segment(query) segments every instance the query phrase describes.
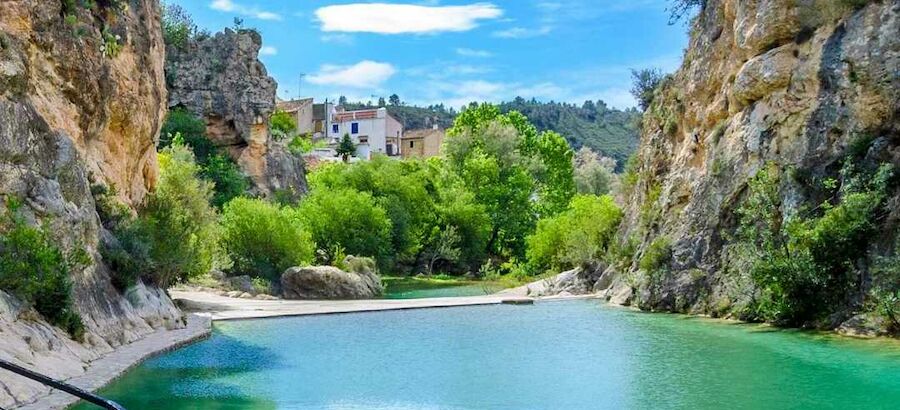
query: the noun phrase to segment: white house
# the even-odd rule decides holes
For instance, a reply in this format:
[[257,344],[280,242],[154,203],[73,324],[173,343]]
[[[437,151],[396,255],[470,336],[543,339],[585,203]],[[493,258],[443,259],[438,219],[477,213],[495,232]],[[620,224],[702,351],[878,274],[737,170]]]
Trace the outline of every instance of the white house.
[[363,159],[371,159],[372,155],[378,153],[393,156],[400,156],[400,142],[403,132],[402,124],[387,113],[387,109],[383,108],[349,111],[342,111],[339,107],[333,115],[331,123],[328,124],[327,135],[329,144],[336,146],[345,134],[350,136],[357,148],[356,157]]

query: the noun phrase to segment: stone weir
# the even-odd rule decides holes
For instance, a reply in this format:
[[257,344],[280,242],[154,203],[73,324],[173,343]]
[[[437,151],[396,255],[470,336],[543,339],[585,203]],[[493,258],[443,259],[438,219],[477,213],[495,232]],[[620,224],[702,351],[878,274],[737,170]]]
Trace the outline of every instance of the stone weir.
[[303,159],[289,152],[285,146],[286,141],[278,141],[273,138],[268,126],[270,116],[275,111],[277,83],[267,74],[266,67],[257,59],[262,42],[261,36],[254,30],[244,29],[236,30],[226,29],[216,35],[191,39],[182,47],[169,47],[166,56],[166,80],[169,93],[168,104],[170,108],[181,107],[206,120],[208,136],[213,143],[228,152],[252,181],[254,193],[266,197],[278,194],[297,197],[307,191]]
[[[160,8],[158,0],[98,1],[88,9],[79,2],[36,0],[0,0],[0,204],[13,197],[22,202],[21,212],[30,224],[46,226],[55,243],[64,249],[86,248],[91,260],[87,267],[73,271],[75,308],[87,326],[84,342],[76,342],[11,296],[0,291],[0,357],[58,379],[70,379],[83,374],[88,364],[148,335],[185,326],[184,317],[162,290],[140,285],[123,295],[110,284],[110,270],[102,261],[96,249],[103,232],[91,192],[91,183],[114,185],[123,204],[139,205],[156,184],[158,173],[156,150],[157,138],[165,112],[164,47],[160,24]],[[49,393],[49,388],[5,374],[0,375],[0,409],[26,404]]]

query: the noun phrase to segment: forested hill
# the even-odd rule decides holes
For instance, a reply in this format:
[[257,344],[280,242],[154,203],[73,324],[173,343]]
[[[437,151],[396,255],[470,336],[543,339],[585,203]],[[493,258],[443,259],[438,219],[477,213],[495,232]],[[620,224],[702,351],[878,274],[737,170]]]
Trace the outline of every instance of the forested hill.
[[515,110],[525,114],[540,131],[549,130],[560,133],[575,150],[585,146],[606,156],[615,158],[621,166],[637,148],[639,139],[639,121],[641,113],[633,108],[624,111],[607,107],[603,101],[587,101],[580,107],[573,104],[551,102],[547,103],[517,98],[510,102],[501,103],[501,111],[506,112]]
[[[551,102],[546,103],[517,97],[514,101],[499,104],[503,113],[515,110],[525,114],[540,131],[549,130],[560,133],[576,149],[586,146],[606,156],[613,157],[621,164],[636,150],[638,143],[638,123],[641,113],[633,108],[624,111],[607,107],[603,101],[587,101],[581,107],[574,104]],[[430,128],[435,125],[444,128],[450,128],[457,113],[453,108],[447,108],[441,104],[424,107],[403,104],[395,99],[384,104],[390,114],[396,118],[403,124],[405,129],[417,129]],[[373,108],[375,104],[343,102],[343,107],[349,110]]]

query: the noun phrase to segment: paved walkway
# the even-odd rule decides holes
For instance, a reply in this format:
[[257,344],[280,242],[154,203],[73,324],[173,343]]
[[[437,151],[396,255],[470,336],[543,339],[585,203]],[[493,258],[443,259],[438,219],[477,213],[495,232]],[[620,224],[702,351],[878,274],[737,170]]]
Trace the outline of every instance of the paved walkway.
[[[85,390],[96,391],[114,380],[132,368],[149,358],[168,351],[173,350],[199,339],[207,337],[210,333],[211,327],[209,318],[196,315],[189,315],[187,326],[183,329],[169,331],[162,329],[145,337],[138,341],[121,347],[101,358],[91,363],[84,374],[64,381]],[[18,409],[26,410],[64,409],[76,403],[78,399],[66,393],[54,389],[50,394],[39,399],[35,402]]]
[[311,315],[427,308],[435,308],[512,303],[530,303],[532,299],[512,294],[500,294],[480,296],[413,299],[335,300],[310,301],[306,300],[263,300],[232,298],[199,291],[180,291],[170,290],[171,297],[185,310],[209,316],[213,321]]

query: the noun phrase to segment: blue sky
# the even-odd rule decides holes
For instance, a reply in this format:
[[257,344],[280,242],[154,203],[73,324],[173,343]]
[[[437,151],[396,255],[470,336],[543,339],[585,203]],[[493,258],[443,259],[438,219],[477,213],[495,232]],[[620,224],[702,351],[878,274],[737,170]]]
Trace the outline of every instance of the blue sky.
[[262,61],[279,84],[279,97],[296,98],[301,74],[305,74],[299,93],[319,100],[344,95],[353,100],[367,101],[397,93],[405,102],[422,105],[440,103],[457,108],[471,101],[497,102],[517,97],[580,103],[587,99],[602,99],[612,106],[623,108],[635,105],[629,93],[630,79],[629,68],[655,67],[672,72],[678,65],[687,40],[685,25],[667,25],[666,0],[525,0],[491,1],[467,0],[384,1],[378,2],[304,0],[169,0],[186,8],[199,26],[215,32],[233,24],[234,16],[244,19],[244,26],[257,28],[263,35]]

